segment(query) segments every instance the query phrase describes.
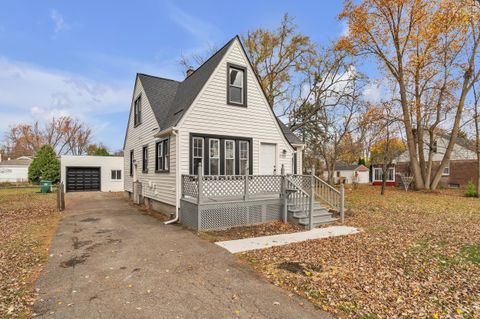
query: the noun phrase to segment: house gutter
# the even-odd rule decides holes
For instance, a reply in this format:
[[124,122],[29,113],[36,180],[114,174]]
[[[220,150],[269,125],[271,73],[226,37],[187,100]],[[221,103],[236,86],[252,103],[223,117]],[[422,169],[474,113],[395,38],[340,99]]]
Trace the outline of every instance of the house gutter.
[[179,218],[179,203],[180,183],[179,155],[179,132],[178,128],[174,127],[171,127],[167,129],[162,131],[161,131],[154,136],[156,137],[160,137],[170,133],[175,136],[176,148],[176,170],[175,175],[176,173],[176,178],[175,184],[176,182],[175,197],[175,217],[172,219],[163,223],[167,225],[178,222]]

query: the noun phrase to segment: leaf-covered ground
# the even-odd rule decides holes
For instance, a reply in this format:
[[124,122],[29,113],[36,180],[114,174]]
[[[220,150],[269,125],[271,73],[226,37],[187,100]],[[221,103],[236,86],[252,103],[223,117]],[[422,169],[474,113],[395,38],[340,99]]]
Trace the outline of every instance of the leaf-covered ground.
[[286,224],[282,222],[278,221],[275,221],[267,223],[258,225],[246,226],[241,226],[228,229],[224,230],[199,232],[199,236],[202,238],[212,242],[231,240],[246,238],[266,236],[296,232],[305,230],[301,228],[292,224]]
[[35,193],[38,189],[29,189],[7,190],[0,190],[0,314],[0,318],[29,318],[31,314],[30,308],[34,299],[34,283],[43,265],[47,259],[49,245],[60,216],[56,211],[56,199],[55,194],[43,194]]
[[379,188],[369,186],[354,190],[347,190],[346,196],[347,204],[346,224],[362,228],[364,232],[355,235],[310,241],[240,254],[273,283],[307,298],[326,310],[347,318],[480,318],[480,199],[462,197],[459,192],[447,191],[433,193],[409,192],[389,188],[384,198],[379,195]]

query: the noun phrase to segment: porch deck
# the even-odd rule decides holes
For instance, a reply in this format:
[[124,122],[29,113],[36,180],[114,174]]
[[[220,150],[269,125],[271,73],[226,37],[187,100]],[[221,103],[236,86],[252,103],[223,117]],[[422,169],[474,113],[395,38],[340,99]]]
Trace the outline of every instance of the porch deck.
[[260,224],[276,220],[288,221],[296,223],[311,229],[319,224],[333,221],[331,209],[339,211],[343,223],[343,188],[337,190],[322,180],[312,175],[246,175],[224,176],[205,176],[201,175],[182,175],[182,194],[180,208],[180,222],[190,228],[197,230],[203,230],[222,229],[236,226]]

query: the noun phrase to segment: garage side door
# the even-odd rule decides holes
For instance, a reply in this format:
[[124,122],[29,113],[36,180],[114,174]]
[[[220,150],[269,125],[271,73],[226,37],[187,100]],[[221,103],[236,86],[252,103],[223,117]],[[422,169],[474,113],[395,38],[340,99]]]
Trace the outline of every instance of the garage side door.
[[86,167],[67,167],[66,172],[66,192],[79,191],[101,191],[100,182],[100,168]]

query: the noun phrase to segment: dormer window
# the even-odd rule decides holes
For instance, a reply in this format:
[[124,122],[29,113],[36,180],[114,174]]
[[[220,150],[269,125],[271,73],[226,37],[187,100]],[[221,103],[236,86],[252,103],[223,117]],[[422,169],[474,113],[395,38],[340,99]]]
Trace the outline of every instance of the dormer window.
[[228,76],[227,87],[228,85],[227,92],[227,103],[233,105],[244,106],[248,105],[246,103],[246,68],[239,66],[228,64]]
[[134,103],[134,125],[135,127],[141,124],[141,96],[142,95],[138,96]]

